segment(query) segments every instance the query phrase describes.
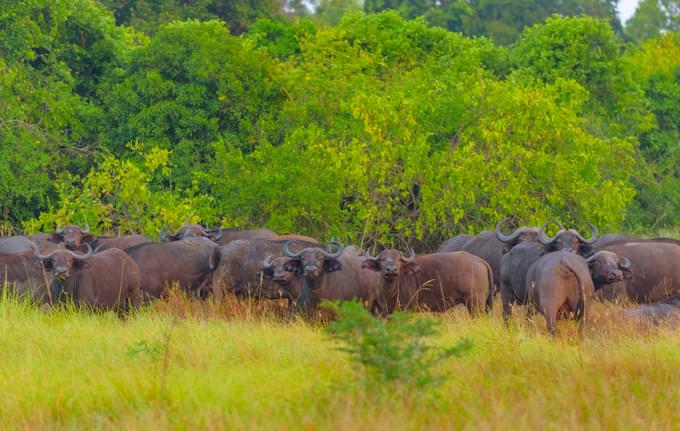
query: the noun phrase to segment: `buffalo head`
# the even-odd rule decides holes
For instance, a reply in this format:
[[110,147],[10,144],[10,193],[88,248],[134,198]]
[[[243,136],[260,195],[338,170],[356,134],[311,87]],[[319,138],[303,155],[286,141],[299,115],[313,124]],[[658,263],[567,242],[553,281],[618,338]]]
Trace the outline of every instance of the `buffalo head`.
[[91,242],[94,238],[89,232],[89,226],[87,225],[83,228],[81,228],[77,225],[72,224],[65,227],[66,228],[57,227],[56,231],[50,236],[50,240],[59,243],[63,242],[66,248],[70,250],[75,250],[79,249],[83,243]]
[[[590,238],[586,240],[576,229],[566,229],[554,220],[549,220],[541,227],[538,233],[538,241],[545,246],[547,252],[562,250],[569,251],[584,256],[589,256],[592,252],[592,246],[598,237],[599,231],[593,224],[587,223],[592,230],[592,234]],[[553,237],[547,237],[545,233],[545,228],[551,223],[556,223],[560,229]]]
[[[341,270],[342,265],[338,258],[343,254],[344,247],[337,242],[331,242],[326,250],[319,247],[307,247],[298,252],[292,252],[289,247],[294,241],[290,240],[285,242],[283,248],[284,256],[290,259],[290,264],[294,265],[296,272],[311,280],[316,279],[324,273],[329,273]],[[337,249],[333,252],[331,252],[334,245]]]
[[[506,219],[499,221],[496,226],[495,234],[497,239],[504,244],[503,253],[507,253],[516,245],[523,241],[538,241],[538,228],[532,227],[522,227],[518,228],[512,233],[508,235],[504,234],[501,229],[503,224],[511,218],[506,218]],[[556,223],[561,227],[560,223],[554,222]]]
[[62,281],[67,279],[71,276],[73,271],[79,269],[84,268],[88,266],[86,261],[92,256],[93,252],[92,247],[86,243],[87,249],[87,253],[79,253],[60,247],[44,255],[40,253],[38,245],[33,245],[35,257],[41,260],[44,264],[46,269],[50,271],[55,278]]
[[601,287],[604,285],[622,281],[626,278],[631,278],[633,274],[631,270],[631,263],[626,257],[618,256],[616,253],[608,251],[601,251],[586,259],[591,275],[596,287]]
[[371,256],[369,252],[365,252],[366,257],[362,263],[362,268],[369,269],[375,271],[380,272],[383,279],[389,282],[393,281],[401,274],[412,275],[422,270],[415,262],[415,252],[411,248],[409,257],[404,257],[399,250],[391,249],[385,249],[376,256]]
[[300,272],[300,265],[298,265],[295,259],[284,256],[275,257],[267,256],[264,261],[263,266],[263,274],[265,278],[272,280],[280,286],[285,288],[289,286],[302,275]]

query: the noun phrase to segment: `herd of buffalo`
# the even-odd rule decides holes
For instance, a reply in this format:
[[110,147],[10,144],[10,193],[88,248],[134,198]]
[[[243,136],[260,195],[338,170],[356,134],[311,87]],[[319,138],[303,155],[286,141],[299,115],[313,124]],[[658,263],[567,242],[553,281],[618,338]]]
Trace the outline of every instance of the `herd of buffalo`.
[[[5,288],[13,288],[19,295],[29,295],[39,303],[56,304],[70,297],[75,303],[97,310],[113,310],[121,312],[165,296],[171,286],[177,286],[192,297],[221,301],[225,295],[263,299],[287,299],[290,310],[308,314],[316,313],[321,300],[360,300],[376,315],[386,315],[397,309],[443,311],[462,303],[473,316],[490,311],[496,294],[500,294],[505,319],[509,319],[513,304],[527,304],[530,312],[538,311],[545,316],[548,330],[553,335],[557,317],[572,315],[583,325],[587,299],[591,297],[613,300],[622,296],[642,305],[628,311],[657,319],[680,313],[680,243],[670,238],[643,239],[625,235],[599,235],[596,227],[589,224],[592,231],[589,239],[551,219],[540,227],[520,227],[509,233],[502,232],[507,219],[498,223],[495,232],[485,231],[475,236],[462,234],[445,241],[436,253],[417,255],[411,248],[406,255],[395,249],[383,249],[376,256],[353,245],[344,246],[334,239],[325,245],[312,238],[299,235],[279,235],[268,229],[249,230],[209,228],[196,224],[185,224],[175,233],[161,232],[161,242],[154,242],[143,235],[109,237],[90,234],[88,228],[71,225],[53,232],[26,236],[0,237],[0,260]],[[545,231],[553,223],[558,230],[552,237]]]

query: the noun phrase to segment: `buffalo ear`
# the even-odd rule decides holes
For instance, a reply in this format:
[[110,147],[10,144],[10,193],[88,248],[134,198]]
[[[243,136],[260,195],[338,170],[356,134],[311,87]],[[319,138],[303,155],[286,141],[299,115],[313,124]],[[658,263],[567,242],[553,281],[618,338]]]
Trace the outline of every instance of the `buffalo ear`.
[[63,242],[63,234],[56,233],[52,233],[48,238],[48,240],[52,242],[59,243]]
[[89,263],[85,260],[74,260],[73,265],[74,268],[79,269],[85,269],[90,267]]
[[422,268],[420,266],[413,262],[408,262],[410,263],[405,263],[402,267],[402,271],[407,275],[413,275],[417,273],[418,272],[422,271]]
[[97,239],[96,238],[94,235],[87,233],[85,234],[83,234],[82,239],[81,237],[82,242],[89,243],[93,242]]
[[42,270],[43,268],[48,271],[52,269],[51,260],[52,259],[38,259],[35,261],[35,265],[37,268]]
[[622,272],[625,279],[629,279],[633,277],[633,271],[628,267],[624,267],[620,265],[619,264],[619,268]]
[[367,269],[375,271],[380,271],[380,267],[379,262],[375,259],[367,258],[362,262],[361,267]]
[[333,258],[328,258],[324,260],[324,272],[329,273],[338,271],[342,269],[342,265],[337,259]]

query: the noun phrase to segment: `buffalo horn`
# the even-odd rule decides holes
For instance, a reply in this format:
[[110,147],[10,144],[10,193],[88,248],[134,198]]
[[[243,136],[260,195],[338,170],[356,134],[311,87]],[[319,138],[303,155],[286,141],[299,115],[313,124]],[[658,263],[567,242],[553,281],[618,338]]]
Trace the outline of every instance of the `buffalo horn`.
[[89,233],[90,229],[88,224],[85,224],[83,229],[82,227],[81,230],[84,233]]
[[160,239],[162,242],[166,242],[168,238],[168,229],[166,225],[160,232]]
[[543,224],[539,230],[538,237],[539,242],[544,245],[548,245],[552,243],[556,240],[558,234],[551,238],[545,235],[545,228],[551,223],[555,223],[562,230],[564,230],[563,226],[558,222],[551,218]]
[[626,268],[630,268],[631,264],[630,260],[628,258],[621,256],[620,259],[620,263],[621,267]]
[[294,253],[289,250],[289,245],[294,242],[296,241],[292,240],[289,240],[284,243],[283,248],[283,252],[286,257],[294,258],[299,258],[303,254],[304,250],[298,253]]
[[31,247],[33,248],[35,257],[42,260],[50,259],[53,255],[59,251],[61,249],[56,249],[50,252],[46,255],[41,254],[39,250],[39,246],[35,243],[31,241]]
[[269,269],[272,267],[273,263],[272,255],[267,255],[263,263],[264,270],[265,269]]
[[[334,239],[329,242],[329,243],[326,250],[323,251],[326,256],[329,257],[336,258],[341,256],[344,250],[344,245],[335,239]],[[338,247],[338,248],[334,253],[330,253],[331,245],[334,245]]]
[[402,255],[402,260],[403,258],[404,262],[409,262],[407,263],[413,262],[416,256],[415,252],[414,252],[413,248],[409,248],[410,253],[408,257],[403,257]]
[[495,233],[498,240],[504,243],[509,243],[513,241],[522,233],[527,229],[525,228],[520,228],[516,229],[513,233],[509,235],[505,235],[501,232],[501,228],[504,223],[511,219],[509,217],[502,220],[497,223]]
[[85,243],[86,246],[88,250],[85,254],[82,254],[76,253],[70,250],[63,250],[69,253],[76,259],[80,260],[84,260],[88,259],[92,256],[93,252],[93,250],[90,244],[89,243]]
[[593,244],[597,239],[599,235],[599,230],[594,225],[589,222],[586,224],[588,224],[592,231],[592,233],[591,237],[587,240],[582,237],[577,231],[577,233],[578,239],[587,244]]
[[216,226],[215,226],[214,230],[216,233],[214,239],[214,241],[218,241],[222,238],[223,234],[223,232],[220,226],[218,225]]
[[55,232],[55,233],[59,234],[63,234],[64,229],[59,225],[58,224]]

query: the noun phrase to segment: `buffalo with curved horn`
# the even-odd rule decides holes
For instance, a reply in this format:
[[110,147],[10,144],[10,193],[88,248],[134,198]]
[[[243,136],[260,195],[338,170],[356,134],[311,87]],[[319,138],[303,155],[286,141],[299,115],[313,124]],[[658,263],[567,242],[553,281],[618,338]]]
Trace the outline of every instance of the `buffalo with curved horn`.
[[599,235],[598,228],[589,222],[586,224],[592,229],[592,234],[590,238],[586,240],[576,229],[564,229],[560,224],[560,230],[552,237],[545,236],[545,228],[551,223],[557,223],[553,220],[549,220],[539,229],[538,236],[538,240],[545,248],[547,252],[551,252],[561,250],[569,251],[580,255],[586,257],[590,256],[593,252],[593,246]]
[[483,259],[466,252],[439,253],[416,256],[412,248],[406,257],[396,249],[384,249],[375,257],[367,253],[361,267],[380,273],[380,282],[378,302],[379,313],[384,314],[400,309],[418,310],[423,308],[433,311],[442,312],[458,304],[464,304],[472,315],[478,315],[485,307],[487,312],[491,312],[494,288],[492,269]]
[[361,269],[363,251],[359,248],[354,246],[345,246],[339,241],[334,239],[324,248],[317,246],[306,247],[296,252],[291,251],[291,246],[299,244],[295,241],[286,241],[283,246],[283,257],[269,258],[265,261],[264,275],[275,282],[295,300],[295,307],[310,315],[316,313],[319,303],[323,300],[344,300],[357,299],[367,302],[369,310],[376,311],[377,292],[379,280],[377,274],[367,273]]
[[71,295],[76,303],[93,309],[125,312],[131,307],[135,307],[141,305],[140,274],[139,267],[128,255],[119,249],[113,248],[94,255],[91,245],[86,243],[87,253],[78,253],[61,247],[46,254],[42,254],[36,244],[34,248],[34,256],[41,260],[46,268],[54,278],[51,288],[51,301],[56,304],[67,294]]
[[211,229],[199,224],[189,224],[185,223],[173,235],[168,235],[168,231],[167,227],[162,230],[160,234],[161,241],[165,242],[182,240],[182,239],[203,237],[207,238],[220,245],[225,245],[232,241],[240,239],[254,240],[255,239],[275,239],[277,235],[272,231],[268,229],[245,230],[235,229],[222,229],[219,225]]

